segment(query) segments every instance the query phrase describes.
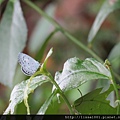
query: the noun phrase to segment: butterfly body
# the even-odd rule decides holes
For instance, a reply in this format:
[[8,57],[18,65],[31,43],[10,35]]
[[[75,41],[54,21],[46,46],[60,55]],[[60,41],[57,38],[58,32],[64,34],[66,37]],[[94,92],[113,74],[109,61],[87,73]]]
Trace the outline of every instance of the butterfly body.
[[32,76],[37,70],[40,66],[40,63],[32,58],[33,57],[28,56],[28,55],[23,53],[19,53],[18,56],[18,61],[21,66],[21,69],[24,74],[28,76]]

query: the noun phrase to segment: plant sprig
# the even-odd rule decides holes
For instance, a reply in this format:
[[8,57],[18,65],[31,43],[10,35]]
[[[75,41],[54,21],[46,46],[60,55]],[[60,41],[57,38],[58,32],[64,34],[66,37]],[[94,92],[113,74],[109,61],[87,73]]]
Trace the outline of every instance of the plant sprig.
[[[24,0],[23,2],[24,2],[36,11],[45,18],[47,19],[45,20],[47,20],[55,26],[57,30],[58,30],[63,34],[70,40],[80,47],[82,49],[88,53],[92,56],[97,60],[102,63],[104,63],[104,61],[94,52],[90,49],[88,49],[90,48],[85,46],[85,45],[72,35],[60,25],[51,17],[48,15],[41,9],[33,3],[32,2],[28,0]],[[114,72],[116,78],[120,81],[120,76],[116,73]]]
[[113,70],[112,70],[110,62],[107,60],[105,61],[105,65],[109,70],[111,74],[111,79],[110,77],[111,83],[112,83],[116,94],[116,99],[118,100],[116,100],[118,104],[117,107],[117,114],[119,114],[120,112],[120,99],[119,92],[118,91],[116,82],[114,76]]

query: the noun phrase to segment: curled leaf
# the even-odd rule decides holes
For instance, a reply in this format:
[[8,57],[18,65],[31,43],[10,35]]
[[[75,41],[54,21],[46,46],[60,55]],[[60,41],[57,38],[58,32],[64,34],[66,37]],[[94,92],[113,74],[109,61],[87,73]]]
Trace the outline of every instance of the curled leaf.
[[62,90],[65,91],[75,88],[76,88],[86,82],[90,80],[97,79],[109,79],[111,76],[109,70],[103,65],[99,62],[92,58],[88,58],[83,61],[78,58],[74,57],[74,58],[69,59],[65,62],[62,72],[56,72],[55,76],[55,80]]
[[51,48],[48,53],[42,65],[41,64],[41,68],[40,71],[45,72],[46,70],[46,66],[48,58],[50,57],[53,52],[53,48]]
[[[31,80],[29,79],[27,80],[22,82],[16,85],[13,89],[11,93],[10,99],[10,103],[6,110],[5,110],[4,114],[10,114],[8,113],[13,114],[14,113],[15,107],[15,106],[23,101],[24,97],[24,93],[27,83]],[[28,93],[26,94],[29,94],[34,91],[37,87],[44,83],[49,81],[49,78],[46,76],[42,75],[40,76],[34,77],[30,83],[28,90]]]

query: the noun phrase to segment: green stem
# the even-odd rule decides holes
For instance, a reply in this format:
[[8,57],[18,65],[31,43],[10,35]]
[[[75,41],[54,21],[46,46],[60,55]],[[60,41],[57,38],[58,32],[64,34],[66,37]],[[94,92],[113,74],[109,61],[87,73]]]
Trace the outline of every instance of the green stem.
[[74,112],[69,101],[68,100],[61,89],[58,85],[53,78],[51,74],[48,74],[50,75],[46,75],[51,79],[51,82],[55,85],[58,90],[58,92],[62,97],[66,103],[69,109],[71,114],[74,114]]
[[[32,78],[31,79],[35,76],[39,74],[43,74],[49,77],[51,81],[56,87],[58,90],[58,92],[62,97],[66,103],[69,109],[71,114],[74,114],[74,112],[69,101],[68,100],[61,89],[55,81],[50,73],[46,71],[42,73],[43,72],[37,71],[32,77],[31,75]],[[27,107],[28,109],[28,106]]]
[[28,5],[38,12],[39,14],[43,16],[52,23],[55,27],[59,29],[60,27],[60,25],[54,20],[52,20],[54,19],[49,16],[43,11],[29,0],[24,0],[22,1],[28,4],[26,5]]
[[[110,66],[109,68],[111,73],[112,79],[111,80],[115,91],[117,100],[120,100],[119,93],[118,91],[116,82],[114,78],[113,72]],[[120,112],[120,106],[118,101],[117,112],[118,115]]]
[[[120,98],[119,93],[117,87],[116,80],[115,82],[114,74],[109,61],[107,60],[106,59],[105,63],[110,71],[111,75],[111,78],[110,78],[114,88],[116,94],[116,98],[119,102]],[[117,112],[118,115],[120,112],[120,105],[118,101]]]
[[66,30],[61,26],[52,18],[49,16],[43,11],[38,7],[30,1],[28,0],[23,1],[26,3],[35,10],[41,15],[44,17],[56,27],[56,29],[58,29],[68,38],[80,47],[85,51],[90,54],[99,61],[103,63],[102,59],[98,56],[90,49],[84,45],[84,44],[79,41]]
[[[85,51],[91,55],[95,58],[102,63],[103,63],[103,60],[90,49],[84,45],[84,44],[79,41],[73,36],[62,27],[52,18],[49,16],[43,11],[38,7],[32,3],[32,2],[28,0],[24,0],[24,2],[35,10],[44,17],[56,27],[56,29],[58,29],[68,38],[76,44]],[[72,112],[71,107],[68,101],[64,95],[62,91],[55,81],[54,80],[53,78],[52,81],[55,85],[60,91],[60,93],[68,105],[68,106],[71,111],[72,114]],[[117,99],[119,100],[119,96],[115,81],[113,76],[113,72],[111,68],[112,67],[109,67],[112,77],[112,79],[111,79],[113,83],[113,84],[116,94]],[[118,79],[120,79],[118,75],[115,74]],[[118,105],[117,114],[119,111],[119,107]]]
[[28,89],[28,85],[26,85],[26,87],[24,91],[24,103],[27,109],[27,115],[30,115],[30,110],[28,102],[28,94],[27,93]]
[[61,31],[65,36],[76,44],[85,51],[91,55],[95,58],[102,63],[103,63],[103,60],[98,56],[90,49],[84,45],[84,44],[79,41],[67,31],[62,29],[62,31]]
[[26,85],[24,92],[24,103],[27,109],[27,115],[30,115],[30,110],[28,102],[28,90],[31,82],[34,77],[40,73],[39,71],[37,72],[30,77],[30,79]]
[[[92,56],[100,62],[103,63],[105,62],[96,54],[90,49],[87,47],[82,43],[78,40],[66,30],[61,26],[52,18],[49,16],[43,11],[38,7],[30,1],[28,0],[24,0],[25,3],[31,7],[36,11],[50,22],[56,27],[56,29],[60,30],[67,38],[76,44],[81,48]],[[116,78],[120,81],[120,76],[116,73],[114,73]]]

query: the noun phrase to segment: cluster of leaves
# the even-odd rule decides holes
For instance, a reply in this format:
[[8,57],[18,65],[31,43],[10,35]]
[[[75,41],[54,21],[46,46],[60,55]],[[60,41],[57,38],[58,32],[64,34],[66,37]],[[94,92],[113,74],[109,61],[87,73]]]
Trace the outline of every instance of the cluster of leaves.
[[[39,76],[33,76],[29,79],[18,84],[14,87],[11,93],[10,99],[10,103],[6,110],[4,114],[15,114],[15,107],[19,104],[26,99],[24,95],[26,90],[26,86],[30,83],[27,90],[27,95],[33,92],[36,88],[44,83],[49,82],[53,83],[53,89],[50,96],[39,109],[38,114],[45,114],[45,113],[53,98],[53,97],[59,93],[63,98],[67,105],[71,113],[73,113],[72,109],[73,109],[64,94],[64,92],[77,88],[82,85],[86,82],[97,79],[109,80],[113,80],[113,78],[110,70],[105,67],[102,60],[93,52],[65,30],[55,21],[40,9],[31,2],[26,0],[26,3],[33,8],[50,22],[52,23],[55,28],[55,30],[48,35],[44,40],[39,50],[42,55],[48,41],[52,36],[54,34],[59,30],[68,38],[80,47],[91,55],[97,59],[92,58],[88,58],[84,60],[80,60],[80,59],[76,57],[68,59],[64,64],[62,72],[56,72],[54,79],[51,75],[47,70],[46,65],[48,59],[52,53],[52,48],[49,52],[39,71],[37,73],[41,75],[35,74]],[[0,74],[1,78],[0,82],[6,85],[11,87],[13,78],[15,73],[15,69],[17,65],[17,56],[20,51],[22,51],[25,46],[27,37],[27,29],[23,15],[19,0],[9,0],[0,25],[0,34],[1,42],[0,46],[1,50],[0,52],[1,56],[0,63],[0,68],[2,68]],[[84,114],[112,114],[119,113],[119,109],[115,107],[110,106],[109,101],[105,100],[111,92],[116,89],[116,85],[115,81],[112,81],[113,86],[110,86],[108,90],[100,94],[102,88],[97,89],[81,97],[75,101],[73,105],[77,112]],[[102,23],[109,14],[116,9],[120,8],[120,1],[116,0],[116,1],[111,3],[111,0],[109,0],[104,3],[91,29],[89,34],[88,41],[92,44],[93,40],[99,29]],[[109,58],[111,61],[115,59],[119,60],[119,56],[116,52],[119,48],[119,44],[110,52]],[[38,44],[38,42],[36,42],[37,38],[33,41]],[[2,0],[0,2],[1,5]],[[6,33],[6,35],[3,34]],[[9,82],[8,80],[9,77]],[[28,107],[30,106],[25,106]]]
[[[76,88],[81,85],[90,80],[97,79],[111,79],[111,76],[109,70],[103,65],[92,58],[87,58],[86,60],[82,61],[79,59],[75,57],[75,58],[68,59],[65,63],[62,72],[56,72],[55,77],[54,79],[59,86],[62,91],[72,90],[72,89]],[[78,100],[75,102],[75,106],[79,111],[82,110],[82,109],[79,110],[77,105],[77,107],[76,107],[76,103],[81,103],[81,99],[83,99],[83,104],[87,98],[87,100],[89,100],[88,104],[89,102],[90,104],[91,98],[94,105],[96,104],[93,102],[95,102],[99,99],[98,103],[96,103],[97,107],[97,109],[95,105],[95,110],[96,109],[100,110],[100,111],[96,111],[98,113],[105,113],[109,112],[110,107],[111,108],[111,112],[116,112],[116,109],[110,106],[108,102],[105,99],[113,89],[113,87],[111,87],[109,91],[102,93],[104,94],[97,94],[100,93],[101,89],[95,90],[95,91],[88,94],[89,97],[84,96],[86,99],[84,100],[84,98],[80,98],[79,102],[78,101]],[[15,86],[11,94],[10,101],[11,101],[8,107],[4,113],[4,114],[8,114],[10,112],[12,115],[14,112],[15,106],[23,101],[24,97],[24,92],[26,89],[27,83],[31,80],[29,79],[27,80],[22,82]],[[50,82],[51,77],[48,75],[47,74],[44,64],[46,64],[46,59],[42,66],[40,71],[37,72],[43,74],[45,74],[33,78],[31,82],[30,83],[27,94],[29,94],[34,91],[37,87],[46,82]],[[38,113],[39,114],[44,114],[52,100],[53,96],[57,93],[56,90],[56,86],[53,86],[53,92],[49,98],[48,98],[40,109]],[[102,104],[102,106],[106,105],[106,111],[99,112],[101,111],[101,106]],[[85,113],[91,113],[89,110],[87,111],[85,111]],[[49,53],[53,53],[51,51],[51,49],[47,56],[48,59]],[[87,103],[84,107],[86,106],[87,108]],[[81,105],[82,104],[78,105],[81,106]],[[90,105],[93,107],[92,105],[92,104]],[[93,114],[94,112],[94,111],[92,112]],[[99,103],[100,105],[97,104]],[[84,111],[82,112],[84,113]],[[106,102],[103,102],[104,101]]]

